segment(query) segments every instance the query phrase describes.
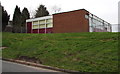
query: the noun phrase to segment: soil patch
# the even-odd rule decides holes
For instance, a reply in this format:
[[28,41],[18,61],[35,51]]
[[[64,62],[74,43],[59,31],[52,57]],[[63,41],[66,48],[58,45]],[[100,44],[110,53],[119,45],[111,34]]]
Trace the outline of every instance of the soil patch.
[[8,47],[0,47],[0,49],[4,49]]
[[42,64],[42,61],[38,59],[35,57],[22,56],[20,56],[16,59],[25,61],[29,62],[31,62],[35,63]]

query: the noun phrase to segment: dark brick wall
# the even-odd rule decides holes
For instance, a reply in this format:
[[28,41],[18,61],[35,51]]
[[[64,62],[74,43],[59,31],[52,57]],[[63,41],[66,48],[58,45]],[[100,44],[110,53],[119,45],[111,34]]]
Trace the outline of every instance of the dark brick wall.
[[[37,32],[41,33],[45,33],[45,28],[41,29],[34,29],[33,28],[32,33],[39,33]],[[52,33],[52,31],[53,33],[52,28],[47,28],[46,31],[46,33]],[[38,30],[39,30],[39,31],[38,32]]]
[[85,15],[90,13],[86,11],[87,10],[82,9],[80,10],[79,10],[67,12],[55,14],[53,16],[53,33],[65,33],[80,32],[89,32],[89,20],[85,18]]
[[27,22],[27,33],[31,33],[32,27],[32,22]]
[[32,33],[38,33],[38,29],[32,29]]

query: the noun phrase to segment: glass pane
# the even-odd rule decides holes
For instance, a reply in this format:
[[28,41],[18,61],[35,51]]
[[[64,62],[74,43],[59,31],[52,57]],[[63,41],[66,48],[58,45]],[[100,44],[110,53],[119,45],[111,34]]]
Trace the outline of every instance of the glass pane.
[[33,28],[34,29],[38,29],[40,27],[37,25],[33,25],[32,29]]
[[38,25],[39,24],[38,21],[33,21],[33,25]]
[[47,28],[53,27],[53,24],[51,23],[49,24],[47,24]]
[[40,24],[45,24],[45,20],[40,20],[40,22],[39,20]]
[[38,25],[41,27],[39,28],[45,28],[45,24]]
[[47,19],[46,22],[48,23],[52,23],[52,19]]
[[88,15],[85,15],[85,18],[88,19],[89,18]]

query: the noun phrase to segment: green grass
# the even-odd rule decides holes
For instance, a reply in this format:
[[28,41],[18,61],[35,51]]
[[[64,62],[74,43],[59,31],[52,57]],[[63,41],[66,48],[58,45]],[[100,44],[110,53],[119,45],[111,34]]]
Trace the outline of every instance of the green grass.
[[[0,32],[0,47],[2,47],[2,32]],[[0,48],[0,59],[2,56],[2,50]]]
[[0,48],[2,45],[2,32],[0,32]]
[[17,56],[24,56],[35,57],[40,60],[41,60],[44,65],[48,65],[51,66],[65,69],[74,70],[82,72],[114,72],[118,71],[118,33],[104,33],[100,32],[102,33],[75,33],[49,34],[26,34],[8,33],[3,33],[3,46],[8,47],[2,51],[3,55],[2,54],[3,58],[10,58],[15,59],[19,57]]

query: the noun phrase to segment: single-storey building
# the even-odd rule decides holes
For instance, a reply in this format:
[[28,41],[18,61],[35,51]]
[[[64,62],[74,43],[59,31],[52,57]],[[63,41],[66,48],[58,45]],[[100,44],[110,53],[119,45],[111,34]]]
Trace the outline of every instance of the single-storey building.
[[37,18],[29,19],[26,20],[26,25],[27,33],[71,33],[86,32],[112,32],[112,29],[111,24],[96,16],[92,14],[86,10],[85,9],[82,9],[73,11],[58,13],[48,16],[41,17]]

